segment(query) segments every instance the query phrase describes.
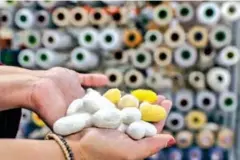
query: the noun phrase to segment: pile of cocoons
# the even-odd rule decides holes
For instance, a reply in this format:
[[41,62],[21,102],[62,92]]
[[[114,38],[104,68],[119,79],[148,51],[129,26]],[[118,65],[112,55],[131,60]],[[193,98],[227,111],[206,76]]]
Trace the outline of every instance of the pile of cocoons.
[[112,129],[116,129],[121,132],[125,133],[133,139],[137,140],[141,139],[145,137],[149,137],[153,136],[157,134],[157,129],[152,123],[160,122],[166,118],[167,114],[164,108],[156,104],[158,98],[156,93],[150,90],[138,89],[133,91],[129,94],[125,94],[123,95],[119,89],[114,88],[108,90],[102,95],[94,89],[88,89],[84,97],[75,100],[70,104],[65,117],[60,118],[54,123],[53,130],[55,133],[64,136],[79,132],[85,128],[94,127],[99,128]]

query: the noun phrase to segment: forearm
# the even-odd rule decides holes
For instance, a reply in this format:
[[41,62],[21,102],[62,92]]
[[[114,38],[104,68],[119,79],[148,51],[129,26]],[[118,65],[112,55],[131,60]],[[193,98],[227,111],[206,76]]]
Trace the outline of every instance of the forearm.
[[0,73],[0,94],[1,92],[0,101],[0,111],[3,110],[11,109],[20,107],[21,106],[28,107],[28,105],[31,100],[31,89],[38,78],[38,77],[27,75],[17,74],[5,75],[1,75]]
[[0,159],[7,160],[56,160],[64,160],[64,156],[63,153],[58,145],[55,141],[37,140],[0,140]]

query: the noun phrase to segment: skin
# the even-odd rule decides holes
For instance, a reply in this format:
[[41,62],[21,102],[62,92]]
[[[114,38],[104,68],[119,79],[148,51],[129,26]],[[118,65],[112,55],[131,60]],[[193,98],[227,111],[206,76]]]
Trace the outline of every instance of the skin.
[[[85,92],[82,86],[104,86],[108,82],[105,76],[98,74],[79,74],[71,70],[60,68],[55,68],[45,71],[34,71],[13,67],[0,66],[0,92],[4,94],[0,98],[0,110],[5,110],[24,106],[28,109],[35,111],[51,128],[54,122],[65,115],[68,105],[75,99],[83,96]],[[169,142],[174,143],[174,139],[171,135],[163,134],[158,134],[157,136],[143,139],[138,141],[134,141],[126,135],[115,130],[90,128],[78,133],[70,136],[66,138],[74,153],[76,160],[140,160],[154,154],[161,149],[168,146]],[[13,140],[5,139],[0,141],[0,159],[10,160],[15,159],[23,160],[34,159],[38,160],[55,159],[65,159],[58,145],[53,141],[27,140]],[[164,96],[159,96],[157,104],[162,105],[168,113],[172,105],[171,101],[167,100]],[[161,132],[165,122],[159,122],[161,123],[155,124],[159,133]],[[134,148],[134,150],[129,150],[129,148]]]

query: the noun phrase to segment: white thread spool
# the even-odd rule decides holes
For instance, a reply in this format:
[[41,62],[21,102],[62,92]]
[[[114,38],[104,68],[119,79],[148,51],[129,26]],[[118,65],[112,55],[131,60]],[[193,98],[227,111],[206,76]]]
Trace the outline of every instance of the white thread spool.
[[192,20],[194,16],[194,10],[191,4],[186,2],[184,3],[182,3],[178,5],[176,11],[176,15],[179,21],[184,22],[188,22]]
[[152,64],[152,56],[150,51],[146,49],[140,48],[138,49],[137,49],[135,53],[131,54],[131,59],[133,66],[135,66],[137,68],[144,69],[148,67]]
[[141,87],[144,83],[144,78],[143,74],[139,71],[138,71],[135,69],[131,69],[127,71],[124,76],[124,81],[126,86],[130,88],[136,88]]
[[153,30],[148,30],[145,34],[144,36],[145,44],[150,46],[152,47],[156,47],[160,45],[161,43],[162,45],[163,40],[163,36],[161,32],[159,30],[151,29]]
[[88,18],[88,14],[87,10],[82,7],[77,7],[73,8],[70,12],[71,14],[70,21],[72,25],[81,27],[86,26],[89,22]]
[[173,11],[171,7],[167,5],[163,4],[164,5],[160,5],[154,8],[153,15],[153,21],[157,24],[161,26],[165,26],[169,24],[171,21],[173,17]]
[[199,57],[198,66],[200,69],[204,69],[203,70],[208,68],[212,66],[214,61],[215,55],[216,57],[216,52],[212,47],[208,46],[204,48],[205,49],[200,50]]
[[220,93],[219,98],[219,102],[218,102],[220,109],[224,111],[225,112],[234,112],[237,108],[238,103],[237,96],[235,93],[226,91],[227,92],[224,92]]
[[219,55],[218,55],[216,60],[219,65],[226,66],[226,67],[231,66],[237,64],[237,61],[238,63],[240,57],[239,56],[239,49],[236,47],[232,46],[228,46],[224,48],[220,51]]
[[180,90],[176,93],[175,98],[175,105],[177,109],[183,112],[186,112],[192,109],[194,104],[193,99],[193,93],[189,90],[183,89],[181,90]]
[[179,26],[175,26],[177,27],[172,27],[167,30],[164,35],[164,38],[165,42],[169,47],[174,48],[178,47],[184,44],[186,37],[186,35],[183,28]]
[[9,10],[0,10],[0,20],[1,26],[6,27],[11,27],[13,24],[13,13]]
[[36,2],[35,1],[25,0],[20,2],[21,4],[21,6],[26,7],[35,7],[36,6]]
[[154,54],[154,58],[153,58],[155,62],[157,65],[162,67],[167,66],[170,64],[171,64],[172,60],[172,50],[170,48],[163,46],[162,47],[156,48]]
[[184,119],[183,115],[177,112],[171,112],[168,117],[166,121],[166,124],[167,128],[168,128],[172,131],[179,131],[183,129],[185,125],[184,123]]
[[198,91],[196,97],[196,103],[197,107],[198,107],[206,111],[206,112],[213,111],[211,110],[215,109],[217,102],[217,100],[215,94],[213,92],[206,90],[201,90],[203,91]]
[[207,74],[206,77],[207,82],[210,88],[217,92],[222,92],[228,90],[229,87],[231,82],[231,77],[230,72],[226,69],[218,67],[213,67],[215,68],[210,69]]
[[201,3],[197,9],[197,18],[199,22],[204,24],[207,25],[213,25],[217,24],[218,20],[219,21],[221,14],[219,7],[215,2],[205,2]]
[[18,61],[21,66],[25,68],[34,68],[36,67],[35,54],[32,50],[28,49],[25,49],[21,51],[18,56]]
[[40,48],[42,49],[37,50],[36,57],[36,62],[38,66],[44,69],[48,69],[56,66],[60,66],[64,64],[68,58],[68,55],[67,54],[63,54],[55,52],[55,51],[44,48]]
[[102,30],[99,36],[99,44],[102,49],[107,50],[113,50],[120,49],[122,47],[123,43],[123,42],[120,30],[119,30],[115,28],[107,28]]
[[108,23],[110,19],[110,17],[104,9],[100,8],[94,8],[94,10],[90,11],[89,16],[89,21],[94,25],[98,25],[102,26]]
[[215,27],[214,27],[211,31],[209,35],[209,38],[212,46],[218,49],[219,48],[223,47],[230,44],[232,39],[232,33],[231,31],[227,26],[223,25],[219,25]]
[[47,9],[51,9],[57,6],[62,3],[65,3],[62,1],[56,1],[54,0],[40,1],[41,0],[37,1],[39,6],[41,6],[43,8]]
[[15,21],[16,24],[19,28],[24,29],[28,29],[33,27],[35,22],[35,18],[34,14],[31,10],[26,8],[21,8],[23,9],[20,9],[16,12],[14,21]]
[[51,21],[50,14],[45,10],[39,10],[41,11],[37,11],[36,14],[36,25],[41,28],[42,27],[49,27],[50,23],[51,25]]
[[239,2],[234,2],[228,1],[230,2],[226,2],[222,3],[221,10],[222,16],[225,21],[229,21],[231,22],[239,20],[240,16],[240,12],[238,8],[240,7],[240,6]]
[[42,43],[46,48],[55,49],[66,49],[71,48],[74,44],[74,42],[71,36],[68,34],[62,31],[58,30],[45,30],[43,33],[42,39]]
[[0,2],[0,10],[1,8],[6,9],[10,9],[11,10],[18,6],[19,2],[15,0],[9,0],[11,1],[5,0],[1,1]]
[[129,49],[131,50],[127,50],[121,51],[123,50],[118,50],[114,52],[113,53],[113,57],[116,63],[117,62],[119,64],[126,64],[128,62],[129,58],[129,54],[133,54],[129,52],[134,52],[134,50]]
[[80,70],[87,70],[95,68],[99,63],[99,58],[96,54],[92,53],[85,49],[80,47],[76,47],[76,49],[75,47],[71,53],[71,60],[70,60],[74,68]]
[[119,87],[123,82],[123,72],[118,69],[114,68],[109,68],[105,71],[105,75],[108,77],[109,81],[108,86],[111,87]]
[[112,5],[119,6],[120,6],[126,3],[126,1],[111,1],[107,0],[103,0],[101,1],[110,6]]
[[93,49],[97,50],[98,46],[98,38],[99,34],[97,30],[93,28],[89,28],[91,27],[87,28],[86,28],[81,31],[78,37],[78,41],[79,45],[85,48],[92,50],[95,50]]
[[161,78],[160,73],[152,72],[154,73],[152,73],[149,75],[148,76],[146,79],[146,85],[150,88],[156,90],[158,90],[160,88]]
[[183,46],[176,49],[174,55],[174,60],[177,65],[183,68],[187,68],[192,66],[196,63],[197,59],[197,52],[195,48],[190,45],[187,44],[183,45]]
[[25,43],[26,47],[31,48],[38,48],[41,44],[41,37],[40,32],[39,32],[35,30],[28,30],[30,31],[26,31],[24,37],[24,45]]
[[64,7],[58,7],[60,8],[56,8],[52,13],[52,19],[54,24],[60,27],[65,27],[69,25],[70,21],[70,14],[68,9]]
[[188,81],[190,85],[194,88],[198,90],[204,89],[206,87],[205,82],[205,76],[202,72],[198,71],[194,71],[190,73],[188,77]]

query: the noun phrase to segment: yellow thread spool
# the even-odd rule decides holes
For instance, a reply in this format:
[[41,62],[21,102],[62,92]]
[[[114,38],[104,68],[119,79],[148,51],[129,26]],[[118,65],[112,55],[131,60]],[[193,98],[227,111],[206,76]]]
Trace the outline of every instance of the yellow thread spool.
[[124,44],[128,47],[132,48],[137,46],[141,43],[143,38],[142,39],[142,35],[138,30],[134,29],[128,29],[130,30],[125,30],[124,33]]
[[190,111],[186,117],[186,124],[189,129],[194,130],[198,130],[202,128],[203,128],[207,121],[207,118],[205,113],[200,111],[191,111],[191,113]]

